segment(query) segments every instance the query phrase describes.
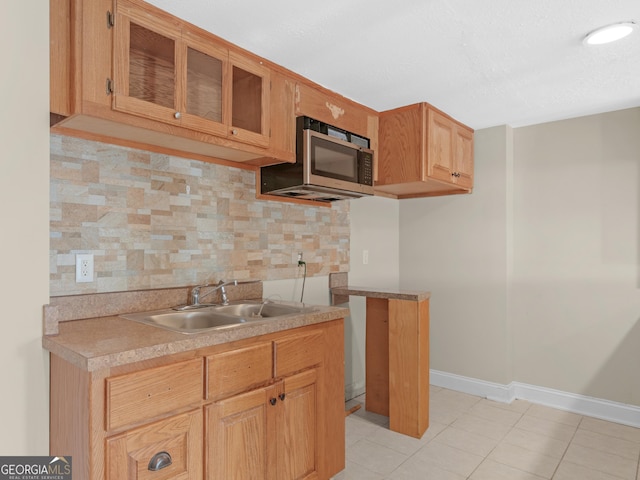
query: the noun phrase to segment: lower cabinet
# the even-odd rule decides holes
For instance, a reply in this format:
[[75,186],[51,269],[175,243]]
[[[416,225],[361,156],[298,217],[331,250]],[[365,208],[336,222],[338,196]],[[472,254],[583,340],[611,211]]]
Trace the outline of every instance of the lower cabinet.
[[329,479],[344,468],[344,343],[343,319],[338,319],[314,325],[204,348],[170,356],[96,371],[86,371],[55,355],[51,354],[50,437],[50,454],[60,456],[73,455],[75,480],[169,479],[192,480],[262,479],[266,480]]
[[328,351],[326,329],[314,328],[275,338],[272,342],[263,342],[247,347],[207,356],[207,371],[220,373],[209,379],[207,394],[214,402],[206,407],[208,434],[206,479],[211,480],[224,480],[232,478],[271,479],[317,479],[320,472],[318,445],[322,443],[319,437],[322,405],[333,403],[331,399],[318,397],[318,379],[322,377],[325,362],[324,353]]
[[175,416],[144,427],[138,428],[110,438],[106,442],[107,470],[106,478],[110,480],[137,479],[170,479],[193,480],[202,478],[202,463],[200,453],[202,449],[202,430],[203,426],[201,409],[184,414]]
[[269,460],[270,456],[269,447],[275,443],[275,438],[270,438],[269,420],[270,416],[268,398],[270,388],[262,388],[255,391],[218,402],[206,408],[208,418],[207,423],[209,432],[207,450],[207,478],[212,479],[247,478],[259,478],[266,479],[271,478]]
[[318,467],[317,448],[319,430],[317,408],[317,371],[313,369],[304,373],[284,379],[284,396],[280,406],[282,414],[277,425],[278,450],[277,455],[277,467],[278,478],[307,479],[318,479]]
[[312,369],[269,386],[213,403],[206,407],[209,435],[207,449],[207,479],[212,480],[224,480],[232,478],[261,479],[319,479],[316,448],[318,432],[316,370]]

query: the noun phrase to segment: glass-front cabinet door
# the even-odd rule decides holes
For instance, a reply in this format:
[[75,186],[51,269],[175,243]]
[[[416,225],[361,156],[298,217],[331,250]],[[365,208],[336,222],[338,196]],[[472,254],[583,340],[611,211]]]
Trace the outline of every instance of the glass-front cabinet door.
[[269,102],[270,82],[269,69],[258,62],[253,61],[231,51],[229,56],[231,73],[230,90],[232,114],[230,132],[232,136],[242,141],[267,147],[269,139]]
[[228,50],[214,45],[202,38],[189,32],[184,32],[181,47],[181,55],[184,60],[184,72],[182,78],[184,88],[179,89],[183,94],[181,100],[182,125],[187,128],[226,137],[230,118],[230,107],[225,89],[228,75]]
[[180,118],[179,107],[179,59],[177,54],[181,39],[181,32],[178,26],[160,18],[145,15],[139,6],[121,0],[117,5],[117,12],[115,24],[114,55],[113,109],[171,123],[179,123]]
[[150,15],[143,6],[119,0],[116,6],[113,101],[114,109],[205,133],[262,146],[269,146],[269,69],[259,63],[232,52],[223,44],[194,29],[189,30],[184,22],[169,16]]

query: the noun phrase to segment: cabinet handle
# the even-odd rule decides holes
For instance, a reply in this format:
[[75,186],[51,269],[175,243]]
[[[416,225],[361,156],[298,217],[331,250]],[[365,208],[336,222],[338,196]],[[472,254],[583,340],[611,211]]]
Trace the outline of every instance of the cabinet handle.
[[285,393],[281,393],[280,395],[279,393],[279,397],[281,401],[284,401],[285,399],[285,395],[286,397]]
[[166,451],[162,451],[155,454],[151,459],[148,465],[148,471],[157,471],[167,467],[172,464],[172,459],[170,454]]
[[274,397],[269,400],[269,401],[272,406],[276,405],[277,401],[277,398]]
[[181,117],[181,113],[179,112],[175,112],[174,114],[174,118],[176,119],[180,119]]
[[456,178],[461,176],[462,175],[458,172],[454,172],[451,174],[453,177],[457,177]]
[[235,135],[239,134],[238,133],[237,129],[232,129],[231,132],[231,134],[235,136]]

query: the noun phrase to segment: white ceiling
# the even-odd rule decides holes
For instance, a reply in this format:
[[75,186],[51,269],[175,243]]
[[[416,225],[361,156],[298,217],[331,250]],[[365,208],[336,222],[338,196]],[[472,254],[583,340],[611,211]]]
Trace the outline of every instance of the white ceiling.
[[618,43],[591,47],[583,45],[582,38],[595,28],[616,22],[633,20],[640,24],[640,0],[326,0],[322,1],[276,0],[147,0],[152,4],[347,97],[380,111],[422,101],[428,102],[475,129],[505,124],[515,127],[631,107],[640,106],[640,29]]

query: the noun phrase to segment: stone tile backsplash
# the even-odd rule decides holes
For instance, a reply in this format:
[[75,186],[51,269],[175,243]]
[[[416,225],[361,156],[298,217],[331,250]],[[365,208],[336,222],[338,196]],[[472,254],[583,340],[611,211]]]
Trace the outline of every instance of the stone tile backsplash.
[[[299,277],[301,273],[297,265],[297,252],[303,251],[308,276],[327,275],[333,272],[346,272],[349,268],[349,202],[336,202],[329,208],[255,199],[255,175],[253,171],[58,135],[51,135],[50,226],[50,295],[54,296],[187,286],[222,279],[248,279],[273,280]],[[75,253],[94,253],[95,282],[75,283]]]

